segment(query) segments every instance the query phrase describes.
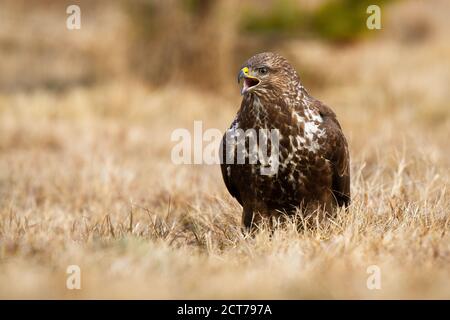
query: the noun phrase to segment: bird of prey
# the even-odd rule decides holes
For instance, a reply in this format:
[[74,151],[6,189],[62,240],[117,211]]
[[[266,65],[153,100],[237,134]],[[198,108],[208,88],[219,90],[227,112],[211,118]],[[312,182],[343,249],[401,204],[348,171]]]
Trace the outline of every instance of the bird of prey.
[[[238,81],[242,86],[241,93],[243,97],[241,105],[234,120],[222,139],[221,150],[221,169],[223,178],[228,191],[243,206],[242,223],[245,229],[254,230],[265,217],[270,221],[285,214],[295,214],[300,212],[304,215],[314,212],[332,213],[338,205],[346,207],[350,204],[350,176],[349,155],[347,142],[334,112],[327,106],[309,95],[301,83],[297,72],[285,58],[278,54],[266,52],[255,55],[245,62],[238,74]],[[270,129],[278,134],[276,142],[278,147],[274,149],[278,158],[277,170],[268,174],[263,174],[262,167],[267,165],[267,161],[251,161],[252,154],[246,132],[263,131],[265,135],[258,135],[257,142],[258,149],[264,141],[269,145],[275,143],[267,137]],[[238,155],[243,155],[244,161],[238,162]],[[242,136],[244,131],[244,139],[235,138]],[[245,147],[238,149],[240,143]]]

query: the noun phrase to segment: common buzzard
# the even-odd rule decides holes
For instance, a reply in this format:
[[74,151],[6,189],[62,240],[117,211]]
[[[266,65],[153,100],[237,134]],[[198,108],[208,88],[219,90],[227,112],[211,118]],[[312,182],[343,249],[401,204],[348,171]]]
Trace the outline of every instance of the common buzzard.
[[[350,186],[349,155],[347,143],[335,113],[328,107],[309,95],[301,83],[297,73],[286,59],[276,53],[261,53],[252,57],[244,64],[239,72],[238,81],[242,86],[242,103],[236,117],[222,139],[222,152],[221,171],[226,186],[230,194],[243,206],[242,221],[244,227],[251,229],[265,218],[276,217],[282,214],[293,214],[299,211],[306,215],[320,208],[324,209],[319,211],[332,213],[336,206],[348,206],[350,202]],[[278,163],[277,170],[269,174],[262,174],[261,168],[268,165],[259,159],[252,162],[249,140],[244,137],[244,163],[238,161],[240,140],[236,138],[242,136],[242,132],[262,131],[266,132],[262,137],[267,137],[268,130],[274,130],[278,133],[277,148]],[[263,141],[268,143],[268,150],[274,142],[267,138]],[[261,135],[258,135],[257,147],[262,145]]]

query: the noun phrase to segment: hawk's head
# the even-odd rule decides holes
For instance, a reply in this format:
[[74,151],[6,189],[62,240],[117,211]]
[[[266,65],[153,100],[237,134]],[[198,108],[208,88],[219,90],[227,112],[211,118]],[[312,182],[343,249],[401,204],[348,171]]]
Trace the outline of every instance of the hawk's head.
[[278,96],[282,94],[288,94],[297,90],[300,83],[299,78],[295,70],[285,58],[275,53],[267,52],[254,55],[243,65],[238,75],[238,80],[239,84],[242,84],[241,94],[244,95],[250,93]]

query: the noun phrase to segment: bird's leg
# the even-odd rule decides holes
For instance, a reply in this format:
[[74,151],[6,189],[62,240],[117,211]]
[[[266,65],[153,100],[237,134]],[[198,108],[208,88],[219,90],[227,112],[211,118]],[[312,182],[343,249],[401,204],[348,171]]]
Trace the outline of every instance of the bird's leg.
[[256,211],[252,208],[244,208],[242,216],[243,234],[249,234],[254,235],[257,230],[264,226],[272,227],[272,223],[270,215],[264,214],[258,211]]
[[244,207],[243,210],[242,217],[243,233],[248,233],[251,231],[253,224],[253,211],[252,209],[248,207]]

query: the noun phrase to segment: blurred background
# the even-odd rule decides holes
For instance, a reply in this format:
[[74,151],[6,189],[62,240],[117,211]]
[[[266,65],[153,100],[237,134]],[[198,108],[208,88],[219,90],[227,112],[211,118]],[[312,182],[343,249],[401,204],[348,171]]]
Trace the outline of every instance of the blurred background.
[[[448,188],[450,159],[448,140],[450,129],[450,0],[108,0],[0,0],[0,297],[75,297],[64,287],[67,264],[80,264],[87,278],[78,297],[268,297],[351,297],[448,297],[449,247],[441,218],[449,214]],[[352,191],[357,222],[329,237],[326,251],[314,236],[256,244],[238,241],[240,208],[225,190],[218,166],[174,166],[171,161],[171,133],[178,128],[193,130],[193,120],[203,120],[203,128],[228,128],[242,100],[235,78],[241,64],[256,52],[276,51],[290,60],[310,94],[333,108],[348,139],[352,162]],[[378,296],[364,287],[368,260],[387,264],[391,281]],[[66,29],[67,7],[73,3],[81,7],[81,30]],[[381,7],[381,30],[366,29],[367,8],[374,3]],[[360,222],[363,236],[356,240],[353,227]],[[418,228],[432,222],[435,232]],[[272,256],[274,269],[263,268]],[[171,230],[171,219],[179,218]],[[246,264],[249,255],[255,259]]]
[[[446,21],[448,13],[447,1],[426,1],[312,0],[241,1],[197,0],[65,1],[61,0],[15,1],[3,0],[1,4],[0,63],[0,90],[5,91],[26,91],[40,89],[63,91],[75,87],[86,87],[123,79],[145,82],[148,86],[163,86],[175,82],[197,89],[214,90],[220,94],[235,86],[234,78],[240,64],[255,53],[263,51],[276,51],[286,55],[295,64],[308,87],[315,86],[319,87],[348,80],[360,73],[346,72],[346,68],[359,66],[356,60],[349,66],[336,63],[341,55],[348,55],[369,42],[388,45],[393,42],[411,50],[417,50],[439,37],[448,41]],[[382,9],[382,30],[368,30],[366,7],[377,3]],[[72,4],[80,5],[82,16],[80,30],[69,30],[65,27],[67,17],[66,8]]]
[[[0,5],[0,110],[2,117],[0,148],[32,144],[48,141],[50,146],[67,145],[63,135],[54,133],[59,123],[63,131],[78,123],[115,126],[126,131],[132,125],[134,131],[156,129],[162,139],[152,142],[152,149],[167,154],[167,140],[172,130],[181,127],[191,128],[194,119],[204,120],[205,127],[226,129],[241,101],[235,78],[240,65],[251,56],[262,51],[275,51],[287,57],[298,71],[302,82],[311,94],[334,108],[350,139],[364,129],[389,133],[389,138],[399,139],[400,135],[392,136],[395,130],[415,135],[417,130],[432,129],[434,134],[447,135],[450,67],[448,3],[444,0],[423,1],[419,0],[380,1],[358,0],[305,0],[247,1],[196,0],[64,1],[60,0],[16,1],[2,0]],[[66,29],[67,6],[77,3],[81,10],[81,30]],[[365,24],[369,14],[365,11],[371,3],[381,7],[381,30],[369,30]],[[386,142],[373,138],[374,146],[367,142],[370,136],[352,141],[355,150],[367,148],[367,153]],[[31,117],[35,126],[27,125]]]

